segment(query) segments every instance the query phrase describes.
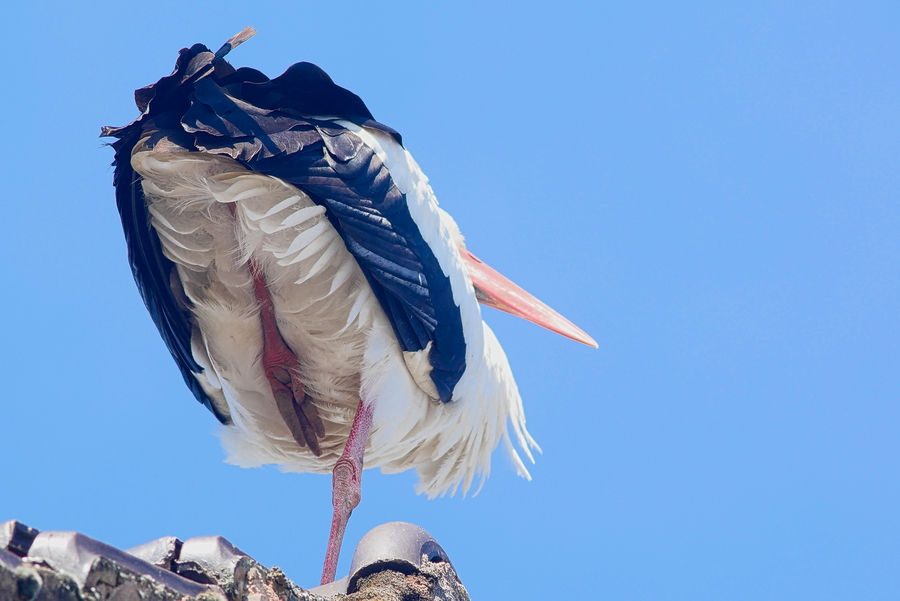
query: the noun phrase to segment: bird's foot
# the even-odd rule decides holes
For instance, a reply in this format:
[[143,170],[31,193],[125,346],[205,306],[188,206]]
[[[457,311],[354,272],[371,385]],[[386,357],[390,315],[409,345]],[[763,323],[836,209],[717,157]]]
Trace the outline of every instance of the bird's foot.
[[263,363],[266,376],[271,388],[280,414],[290,430],[296,442],[301,446],[308,446],[317,457],[322,454],[317,440],[325,435],[324,425],[302,382],[297,357],[287,348],[288,356],[281,353],[268,353],[264,350]]
[[255,294],[259,303],[264,337],[263,362],[264,372],[272,391],[279,412],[289,429],[295,441],[301,446],[307,446],[317,456],[322,455],[318,440],[325,436],[324,426],[316,407],[306,392],[302,381],[299,361],[296,355],[288,346],[278,330],[273,303],[263,275],[252,258],[249,265],[253,277]]
[[344,450],[333,468],[333,502],[334,510],[331,530],[326,555],[321,584],[327,584],[334,581],[342,542],[347,524],[353,509],[359,504],[361,497],[361,481],[365,448],[372,422],[374,406],[360,401]]

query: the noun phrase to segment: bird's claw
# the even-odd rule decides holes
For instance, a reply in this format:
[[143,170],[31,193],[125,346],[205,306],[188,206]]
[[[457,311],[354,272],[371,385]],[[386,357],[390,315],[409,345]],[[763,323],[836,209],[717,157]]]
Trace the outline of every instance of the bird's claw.
[[[278,411],[298,445],[309,448],[316,456],[322,456],[318,440],[325,436],[324,425],[312,400],[306,393],[300,374],[300,366],[297,356],[288,346],[278,329],[273,303],[264,275],[252,258],[247,265],[253,280],[254,292],[259,303],[264,338],[263,359],[264,372],[272,391]],[[235,209],[229,205],[233,215]]]
[[323,423],[314,404],[305,392],[305,388],[298,374],[298,366],[287,363],[278,363],[266,367],[266,376],[268,380],[280,414],[287,425],[296,442],[301,446],[307,446],[317,456],[322,455],[318,440],[325,435]]

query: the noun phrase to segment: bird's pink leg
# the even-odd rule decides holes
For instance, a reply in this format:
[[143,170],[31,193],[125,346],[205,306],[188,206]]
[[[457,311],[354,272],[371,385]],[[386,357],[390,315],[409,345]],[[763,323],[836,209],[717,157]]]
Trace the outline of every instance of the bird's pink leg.
[[[289,348],[278,329],[272,297],[267,285],[263,271],[252,256],[248,261],[248,268],[252,277],[255,297],[259,305],[264,341],[262,361],[265,375],[272,391],[278,411],[289,429],[295,441],[302,447],[308,446],[317,457],[322,454],[317,440],[325,436],[324,426],[315,405],[306,393],[302,381],[299,361],[295,353]],[[237,219],[237,210],[234,203],[229,203],[227,207],[233,218]]]
[[352,511],[359,503],[361,498],[361,480],[365,448],[372,422],[374,406],[361,399],[344,449],[333,470],[333,501],[334,509],[333,518],[321,583],[326,584],[334,581],[342,542],[347,524]]
[[280,414],[291,432],[294,439],[301,446],[308,446],[317,457],[322,453],[317,440],[325,435],[324,426],[316,408],[306,393],[300,375],[300,366],[297,356],[288,346],[278,330],[273,302],[264,277],[256,262],[251,258],[249,262],[249,269],[253,279],[255,297],[259,303],[264,337],[263,366]]

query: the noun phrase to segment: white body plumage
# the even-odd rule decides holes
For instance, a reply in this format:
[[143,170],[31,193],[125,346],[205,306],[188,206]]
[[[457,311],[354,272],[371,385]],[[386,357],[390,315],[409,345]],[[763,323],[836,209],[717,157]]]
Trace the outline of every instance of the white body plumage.
[[[408,152],[387,133],[339,120],[376,152],[407,201],[412,218],[451,282],[454,301],[460,309],[466,346],[466,369],[454,390],[452,403],[440,403],[430,378],[429,348],[414,353],[402,351],[389,322],[361,270],[325,214],[303,191],[277,178],[253,172],[225,156],[184,151],[171,145],[137,143],[132,154],[132,166],[141,177],[153,226],[159,234],[164,254],[174,263],[197,325],[192,343],[193,357],[205,370],[195,376],[222,414],[230,415],[233,425],[223,427],[221,438],[230,462],[245,467],[276,464],[286,471],[327,473],[342,452],[360,398],[374,406],[373,422],[365,453],[365,465],[393,473],[415,468],[421,478],[417,490],[430,496],[469,489],[477,475],[488,476],[492,452],[503,440],[520,475],[530,477],[509,437],[508,421],[527,458],[537,446],[526,430],[522,403],[505,354],[485,322],[460,253],[464,243],[454,220],[440,208],[426,179]],[[263,335],[248,262],[251,256],[264,271],[282,336],[301,361],[303,381],[326,427],[319,457],[296,443],[277,408],[262,367]]]

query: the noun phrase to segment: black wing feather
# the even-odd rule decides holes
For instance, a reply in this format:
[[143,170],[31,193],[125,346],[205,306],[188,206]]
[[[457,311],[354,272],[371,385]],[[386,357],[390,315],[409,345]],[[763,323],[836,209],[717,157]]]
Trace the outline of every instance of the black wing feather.
[[404,195],[397,189],[386,166],[357,135],[326,117],[336,117],[388,133],[401,143],[400,134],[376,121],[357,95],[335,85],[325,72],[310,63],[297,63],[273,81],[253,69],[234,69],[224,61],[214,62],[214,55],[203,45],[181,51],[174,74],[136,92],[136,100],[144,115],[123,128],[104,128],[103,135],[115,135],[117,204],[122,218],[133,274],[152,318],[195,396],[224,422],[193,376],[203,370],[193,359],[190,345],[192,326],[188,308],[180,305],[168,282],[174,265],[162,255],[159,240],[150,225],[140,183],[130,166],[131,151],[144,132],[160,129],[172,130],[189,149],[230,156],[255,171],[276,176],[304,190],[315,202],[326,207],[326,213],[363,271],[405,351],[420,351],[431,343],[432,378],[442,401],[450,402],[454,388],[465,370],[465,345],[459,309],[454,302],[449,280],[412,219]]

